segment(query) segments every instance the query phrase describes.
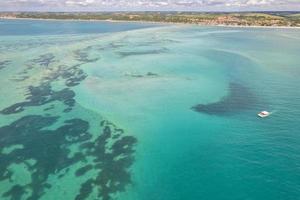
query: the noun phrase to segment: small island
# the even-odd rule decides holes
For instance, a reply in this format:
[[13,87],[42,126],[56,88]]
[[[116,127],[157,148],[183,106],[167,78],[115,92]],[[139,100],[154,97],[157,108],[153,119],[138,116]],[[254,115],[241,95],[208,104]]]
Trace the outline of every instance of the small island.
[[69,20],[98,20],[121,21],[139,21],[148,22],[171,23],[197,24],[202,25],[209,25],[214,26],[218,25],[223,26],[255,26],[288,27],[300,27],[300,12],[288,12],[286,11],[282,12],[276,11],[278,12],[76,12],[12,12],[4,12],[0,13],[0,18],[6,18],[13,19],[17,18],[32,19],[46,19]]

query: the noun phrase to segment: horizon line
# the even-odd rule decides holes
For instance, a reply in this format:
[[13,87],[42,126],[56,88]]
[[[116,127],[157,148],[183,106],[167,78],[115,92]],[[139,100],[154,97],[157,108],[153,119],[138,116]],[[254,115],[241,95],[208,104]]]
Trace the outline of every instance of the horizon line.
[[106,11],[1,11],[0,9],[0,13],[112,13],[121,12],[125,13],[134,12],[181,12],[200,13],[237,13],[256,12],[296,12],[300,12],[300,10],[248,10],[234,11],[236,10],[230,11],[196,11],[178,10],[127,10],[129,11],[124,10]]

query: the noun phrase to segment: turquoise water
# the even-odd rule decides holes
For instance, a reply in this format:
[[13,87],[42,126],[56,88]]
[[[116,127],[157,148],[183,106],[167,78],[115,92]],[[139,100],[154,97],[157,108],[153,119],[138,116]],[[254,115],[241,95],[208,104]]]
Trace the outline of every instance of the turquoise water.
[[[300,59],[300,29],[233,28],[180,25],[162,25],[127,23],[78,22],[8,21],[2,20],[0,24],[0,96],[0,191],[1,199],[61,199],[90,199],[167,200],[196,199],[256,199],[300,199],[300,99]],[[264,120],[255,115],[262,110],[272,111],[272,115]],[[27,29],[18,28],[30,23]]]

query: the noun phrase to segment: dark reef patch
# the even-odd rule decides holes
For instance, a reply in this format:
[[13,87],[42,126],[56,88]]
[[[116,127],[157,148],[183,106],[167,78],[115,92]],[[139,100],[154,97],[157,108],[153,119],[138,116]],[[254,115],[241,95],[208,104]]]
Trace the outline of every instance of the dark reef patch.
[[17,82],[21,82],[28,79],[30,77],[28,76],[20,76],[20,75],[16,78],[15,78],[10,79]]
[[[23,71],[17,74],[15,80],[20,81],[25,80],[31,74],[30,70],[47,70],[40,73],[43,75],[37,85],[25,86],[28,91],[23,101],[15,103],[1,110],[0,115],[6,115],[20,113],[26,109],[41,107],[39,115],[29,115],[21,117],[10,124],[0,127],[0,181],[9,181],[12,187],[5,191],[1,191],[0,195],[8,199],[15,199],[38,200],[52,187],[51,183],[48,179],[50,175],[61,180],[67,173],[71,173],[75,166],[80,166],[74,173],[74,180],[81,184],[80,188],[75,195],[78,200],[88,199],[92,191],[97,191],[99,199],[107,200],[112,199],[112,194],[124,191],[127,185],[131,183],[131,179],[129,168],[134,161],[134,149],[137,139],[131,136],[125,136],[123,130],[118,128],[113,124],[105,120],[101,121],[99,127],[94,127],[90,129],[90,123],[94,124],[98,121],[89,122],[81,118],[81,116],[76,117],[77,113],[65,114],[67,112],[71,112],[76,105],[75,93],[71,88],[77,85],[88,76],[80,67],[87,62],[93,62],[100,58],[93,58],[89,54],[90,49],[95,47],[90,47],[77,52],[77,57],[80,62],[71,66],[63,65],[52,66],[52,63],[56,62],[55,58],[53,54],[44,54],[36,59],[30,60]],[[7,170],[14,165],[20,165],[25,167],[31,177],[28,183],[20,184],[14,182],[16,178],[13,170]],[[56,102],[60,102],[64,105],[59,117],[56,112],[51,112],[56,106]],[[13,147],[16,145],[22,147],[6,151],[4,149]],[[68,118],[72,115],[72,119],[63,121],[64,114]],[[91,133],[90,130],[100,131]],[[39,67],[43,65],[46,69]],[[75,150],[79,145],[79,150]],[[31,195],[25,199],[25,196]]]
[[[74,101],[75,93],[71,89],[67,88],[62,89],[58,91],[54,91],[51,86],[51,83],[56,80],[62,79],[67,87],[72,87],[77,85],[88,76],[80,69],[80,65],[75,65],[70,67],[66,66],[60,66],[55,70],[52,71],[47,77],[43,78],[43,82],[37,86],[29,86],[27,95],[25,101],[14,104],[0,111],[0,114],[10,114],[22,112],[26,107],[39,106],[44,105],[51,102],[57,101],[61,101],[68,107],[64,109],[65,113],[71,111],[75,104],[75,99]],[[29,76],[24,77],[20,76],[14,81],[20,81],[24,80]],[[27,73],[26,71],[22,73]]]
[[75,173],[76,176],[82,176],[88,172],[89,171],[93,169],[93,166],[91,165],[87,165],[77,170]]
[[34,69],[34,66],[31,64],[26,64],[26,65],[25,69],[18,73],[17,74],[14,78],[10,79],[17,82],[21,82],[28,79],[31,76],[27,75],[31,73],[29,73],[30,71],[30,70]]
[[125,46],[126,45],[121,42],[111,42],[111,43],[104,45],[93,45],[92,48],[97,51],[104,51],[115,50],[121,48]]
[[130,56],[146,55],[157,54],[159,54],[168,52],[168,49],[166,48],[163,48],[159,49],[150,50],[138,51],[121,51],[117,53],[122,57],[122,58]]
[[31,63],[41,65],[39,66],[47,67],[51,64],[55,62],[55,57],[52,53],[48,53],[46,54],[40,55],[38,58],[30,60]]
[[[3,192],[3,197],[9,197],[12,199],[21,199],[27,189],[32,191],[31,195],[27,200],[36,200],[43,196],[46,188],[51,188],[51,186],[47,181],[49,175],[59,174],[61,179],[72,165],[79,162],[87,163],[77,170],[75,175],[80,176],[84,175],[91,170],[95,170],[98,174],[93,178],[87,179],[82,185],[76,197],[79,200],[88,198],[94,187],[97,188],[99,199],[110,200],[113,193],[124,191],[126,186],[131,183],[130,174],[128,169],[132,164],[134,160],[133,156],[136,139],[131,136],[122,136],[123,131],[107,121],[102,121],[102,133],[93,141],[92,134],[88,132],[89,128],[89,122],[76,118],[67,121],[61,126],[54,130],[47,130],[46,128],[54,124],[58,119],[58,117],[46,117],[38,115],[32,115],[23,117],[7,126],[0,127],[0,153],[6,147],[14,145],[22,145],[23,148],[14,150],[7,154],[0,154],[0,181],[10,179],[13,174],[7,171],[8,167],[12,164],[25,164],[31,175],[31,182],[25,185],[14,185],[10,190]],[[80,142],[80,149],[70,157],[70,153],[69,146]],[[88,157],[92,157],[92,162],[88,163],[86,159]],[[34,163],[27,162],[34,159]],[[117,137],[112,137],[115,135],[120,135]],[[112,144],[109,147],[108,143]]]
[[65,69],[62,67],[59,74],[65,81],[65,85],[69,87],[72,87],[77,85],[87,77],[88,76],[84,73],[85,72],[78,67],[80,67],[79,65],[75,65],[75,66],[68,68]]
[[0,70],[1,70],[7,67],[11,62],[12,61],[6,60],[2,61],[0,61]]
[[149,72],[148,71],[145,75],[141,74],[126,73],[125,76],[134,77],[135,78],[150,77],[155,77],[159,76],[157,73]]
[[31,86],[28,88],[29,92],[28,93],[25,101],[23,102],[17,103],[10,106],[0,111],[1,114],[6,114],[4,115],[11,114],[21,112],[26,108],[24,107],[39,106],[44,105],[51,102],[56,101],[60,101],[64,103],[68,108],[72,108],[74,106],[75,102],[74,97],[75,97],[75,93],[71,90],[67,88],[63,89],[59,91],[54,91],[52,90],[50,85],[48,84],[43,84],[37,87]]
[[[66,147],[67,144],[80,142],[87,139],[86,135],[88,135],[87,131],[89,127],[89,123],[79,119],[74,119],[66,121],[64,125],[53,131],[43,129],[56,122],[59,117],[44,117],[36,115],[27,116],[20,119],[7,126],[1,127],[0,132],[1,137],[0,140],[1,144],[0,149],[1,150],[5,147],[18,144],[24,147],[21,149],[17,149],[8,154],[1,155],[0,160],[1,163],[0,168],[0,181],[9,178],[11,174],[6,174],[7,168],[12,164],[17,164],[24,163],[31,172],[31,176],[32,182],[26,186],[18,186],[18,193],[28,187],[32,189],[32,196],[28,199],[38,199],[43,193],[44,188],[47,187],[46,182],[49,175],[61,170],[82,159],[80,156],[75,156],[71,158],[68,158],[69,151]],[[36,160],[35,164],[31,165],[26,162],[31,159]],[[12,196],[16,195],[12,190],[5,194]]]
[[151,72],[147,72],[146,76],[150,77],[150,76],[154,77],[159,75],[156,73]]
[[81,68],[80,70],[80,65],[66,66],[68,65],[61,65],[56,68],[56,69],[51,71],[48,76],[44,78],[44,81],[51,83],[53,81],[61,79],[64,80],[66,86],[68,87],[72,87],[77,85],[87,77],[87,75]]
[[126,46],[122,43],[118,42],[113,42],[109,43],[108,47],[112,49],[116,49]]
[[99,57],[94,57],[92,58],[89,54],[89,52],[95,47],[93,46],[88,46],[90,47],[86,47],[86,48],[74,51],[75,57],[76,60],[80,62],[86,63],[95,62],[101,58]]
[[46,111],[51,110],[55,108],[54,104],[53,104],[48,107],[43,110]]
[[199,104],[191,108],[195,111],[212,115],[227,115],[234,114],[241,111],[249,109],[254,105],[257,100],[253,93],[246,87],[242,85],[235,83],[230,83],[229,88],[229,94],[218,102],[205,105],[203,104]]
[[[99,195],[98,196],[104,200],[108,200],[111,199],[111,194],[118,192],[124,191],[126,186],[131,182],[131,178],[128,169],[134,161],[134,147],[137,141],[135,137],[129,136],[122,136],[123,130],[118,128],[113,124],[107,121],[102,121],[103,131],[101,135],[95,140],[94,144],[88,143],[82,144],[81,149],[86,151],[86,155],[95,157],[94,161],[95,163],[94,168],[98,168],[101,169],[100,173],[94,178],[88,180],[86,183],[82,184],[80,192],[75,199],[82,199],[82,197],[87,195],[88,192],[91,192],[90,188],[93,186],[98,186]],[[106,147],[109,140],[114,141],[110,147]],[[113,136],[118,135],[117,138]]]
[[84,62],[70,66],[64,65],[60,65],[51,67],[47,67],[52,63],[56,62],[55,57],[53,54],[45,54],[40,56],[36,59],[30,60],[30,62],[26,64],[26,68],[22,71],[14,78],[11,80],[18,81],[23,81],[29,78],[28,74],[29,74],[31,70],[35,68],[37,64],[41,66],[45,66],[49,70],[47,76],[43,78],[43,83],[48,82],[49,84],[53,81],[60,79],[66,80],[65,81],[65,85],[68,87],[72,87],[77,85],[88,76],[87,75],[82,69],[80,69],[81,65],[86,63],[91,62],[91,60],[85,59],[83,59]]
[[88,180],[81,185],[80,191],[78,195],[76,196],[75,200],[82,200],[87,199],[92,192],[93,191],[94,183],[92,179],[90,179]]
[[11,197],[11,200],[18,200],[22,199],[22,197],[25,193],[25,191],[23,187],[19,185],[14,185],[10,190],[5,193],[4,193],[3,197]]

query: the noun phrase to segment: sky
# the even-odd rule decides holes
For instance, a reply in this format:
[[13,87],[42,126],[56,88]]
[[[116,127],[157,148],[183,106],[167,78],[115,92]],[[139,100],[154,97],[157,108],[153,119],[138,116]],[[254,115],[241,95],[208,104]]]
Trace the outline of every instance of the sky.
[[300,11],[300,0],[0,0],[0,11],[268,11],[284,10],[293,11]]

